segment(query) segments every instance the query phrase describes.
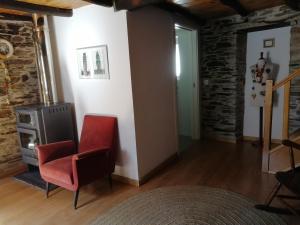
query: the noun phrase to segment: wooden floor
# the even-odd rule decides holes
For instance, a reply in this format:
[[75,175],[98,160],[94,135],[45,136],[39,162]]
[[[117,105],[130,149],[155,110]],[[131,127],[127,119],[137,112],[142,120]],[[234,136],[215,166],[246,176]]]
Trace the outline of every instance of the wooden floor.
[[[44,193],[40,190],[24,184],[11,178],[5,178],[0,181],[0,224],[3,225],[49,225],[88,224],[98,216],[104,213],[112,207],[137,193],[163,186],[182,185],[204,185],[214,187],[218,187],[242,194],[252,199],[259,201],[263,201],[275,183],[273,175],[261,173],[260,168],[261,157],[259,150],[254,148],[248,143],[235,145],[227,143],[207,141],[202,141],[201,143],[197,143],[189,150],[182,154],[177,162],[162,171],[161,173],[139,188],[115,182],[112,192],[109,188],[108,182],[104,181],[88,186],[81,191],[79,198],[79,209],[73,211],[72,204],[72,193],[62,189],[57,189],[51,193],[49,199],[45,199]],[[300,220],[293,217],[289,217],[290,224],[296,225],[300,225]]]

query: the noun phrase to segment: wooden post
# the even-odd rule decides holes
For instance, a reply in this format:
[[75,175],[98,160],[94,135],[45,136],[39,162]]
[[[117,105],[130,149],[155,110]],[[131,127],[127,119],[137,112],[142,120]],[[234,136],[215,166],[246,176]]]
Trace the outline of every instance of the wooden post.
[[262,167],[262,171],[264,172],[268,172],[269,168],[269,153],[271,142],[271,133],[272,125],[273,97],[273,91],[272,89],[273,85],[273,81],[271,80],[267,80],[266,83],[266,90],[264,112],[264,143],[263,148]]
[[284,103],[283,120],[282,140],[290,138],[289,137],[289,113],[290,93],[291,81],[289,81],[289,82],[285,84],[284,89]]

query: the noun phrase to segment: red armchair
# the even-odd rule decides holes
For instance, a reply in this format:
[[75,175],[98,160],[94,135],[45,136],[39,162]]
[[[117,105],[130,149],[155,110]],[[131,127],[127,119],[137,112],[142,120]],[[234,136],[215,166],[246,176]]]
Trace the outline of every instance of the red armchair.
[[117,137],[116,139],[117,129],[117,120],[115,117],[95,116],[89,115],[85,116],[78,150],[74,141],[66,141],[37,146],[39,166],[41,176],[46,182],[46,195],[48,198],[49,188],[49,184],[54,184],[74,192],[74,207],[76,210],[80,187],[108,175],[110,185],[112,188],[112,182],[111,175],[114,171],[115,165],[116,149]]

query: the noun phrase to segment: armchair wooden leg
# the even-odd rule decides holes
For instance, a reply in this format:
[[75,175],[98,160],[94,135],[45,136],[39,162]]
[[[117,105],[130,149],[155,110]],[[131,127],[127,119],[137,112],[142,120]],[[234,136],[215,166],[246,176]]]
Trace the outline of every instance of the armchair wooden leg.
[[112,190],[112,174],[109,174],[108,177],[110,187]]
[[74,209],[77,209],[77,204],[79,193],[79,187],[78,190],[74,192],[74,200],[73,205],[74,203]]
[[48,182],[46,182],[46,198],[48,198],[49,193],[49,189],[50,183]]

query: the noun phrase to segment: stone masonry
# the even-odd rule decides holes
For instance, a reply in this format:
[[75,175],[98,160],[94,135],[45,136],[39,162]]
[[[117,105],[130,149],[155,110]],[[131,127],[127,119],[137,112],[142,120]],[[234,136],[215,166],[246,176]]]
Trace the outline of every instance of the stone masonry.
[[34,45],[32,37],[32,23],[25,21],[14,21],[0,19],[0,38],[8,40],[13,44],[14,50],[13,56],[4,62],[8,71],[9,80],[8,85],[8,93],[5,87],[3,76],[4,78],[4,70],[0,68],[0,140],[0,177],[5,174],[10,173],[18,169],[22,164],[20,158],[20,153],[16,128],[16,118],[14,110],[14,106],[39,103],[39,94],[37,74],[35,62],[35,56]]
[[[202,85],[202,131],[209,137],[224,139],[235,141],[242,137],[243,127],[244,97],[244,83],[246,67],[245,63],[246,59],[247,32],[251,31],[274,24],[282,23],[287,23],[292,26],[291,35],[291,55],[290,70],[300,67],[300,25],[300,13],[292,10],[286,6],[280,6],[258,11],[257,11],[245,18],[238,15],[207,21],[205,25],[201,27],[201,57],[200,62],[202,79],[209,80],[209,85]],[[296,102],[300,104],[300,81],[292,83],[290,123],[292,129],[299,128],[300,122],[300,116],[297,112]]]

